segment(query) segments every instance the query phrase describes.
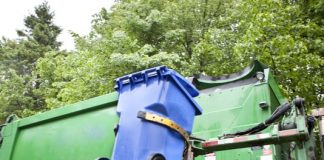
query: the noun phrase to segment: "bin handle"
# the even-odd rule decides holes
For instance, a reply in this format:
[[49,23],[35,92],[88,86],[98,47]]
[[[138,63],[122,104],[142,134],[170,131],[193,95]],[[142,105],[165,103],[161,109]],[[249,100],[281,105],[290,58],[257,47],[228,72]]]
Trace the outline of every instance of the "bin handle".
[[183,154],[183,160],[191,160],[193,159],[193,155],[191,151],[191,145],[189,141],[190,136],[189,135],[182,127],[175,122],[167,118],[160,116],[156,114],[151,113],[142,111],[139,111],[137,115],[137,117],[145,120],[151,122],[157,123],[167,127],[175,131],[181,135],[185,142],[185,148]]
[[145,77],[146,75],[140,72],[141,73],[132,74],[130,77],[131,81],[134,83],[139,83],[143,81],[145,81],[146,78]]

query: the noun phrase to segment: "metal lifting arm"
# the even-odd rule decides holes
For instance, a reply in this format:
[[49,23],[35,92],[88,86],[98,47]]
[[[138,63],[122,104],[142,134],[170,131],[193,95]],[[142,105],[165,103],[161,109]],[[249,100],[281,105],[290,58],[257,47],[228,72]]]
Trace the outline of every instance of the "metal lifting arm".
[[[205,141],[192,141],[192,148],[195,156],[203,155],[215,152],[216,151],[220,151],[241,148],[249,147],[266,145],[275,144],[281,144],[294,141],[305,141],[309,139],[309,133],[307,127],[305,116],[304,114],[294,114],[301,108],[295,104],[291,108],[291,113],[287,116],[293,116],[294,121],[293,123],[297,125],[293,128],[289,128],[279,127],[279,124],[272,125],[273,126],[272,131],[268,133],[253,134],[257,132],[247,130],[242,132],[248,132],[245,134],[241,134],[241,132],[233,133],[235,134],[229,134],[232,136],[223,136],[223,138],[217,138]],[[282,106],[284,106],[284,112],[289,111],[286,104]],[[273,115],[281,111],[276,110]],[[274,116],[276,120],[279,116]],[[259,133],[262,130],[257,129]],[[268,122],[265,126],[270,125]],[[291,120],[288,117],[287,120]],[[271,123],[275,121],[273,120]]]

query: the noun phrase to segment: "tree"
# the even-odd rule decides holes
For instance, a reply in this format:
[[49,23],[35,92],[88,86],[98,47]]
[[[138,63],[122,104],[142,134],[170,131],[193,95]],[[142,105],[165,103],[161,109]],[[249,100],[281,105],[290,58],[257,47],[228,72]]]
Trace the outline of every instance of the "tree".
[[[237,30],[244,33],[234,46],[234,52],[242,55],[242,60],[247,59],[251,56],[257,57],[261,60],[268,63],[273,70],[276,78],[284,91],[286,96],[291,99],[297,96],[304,97],[309,107],[318,107],[323,105],[323,98],[321,98],[324,90],[323,81],[324,70],[323,69],[324,64],[323,53],[324,46],[323,43],[324,35],[321,28],[323,27],[322,22],[315,17],[320,15],[313,15],[309,11],[312,7],[307,2],[283,1],[273,1],[263,0],[258,2],[252,1],[245,1],[240,4],[235,17],[242,20],[237,25]],[[314,2],[314,4],[324,4],[320,1]]]
[[[93,21],[93,32],[86,37],[81,37],[74,33],[77,44],[77,51],[63,58],[65,62],[60,62],[52,59],[53,55],[49,55],[39,61],[38,71],[45,70],[42,68],[48,68],[48,64],[55,64],[56,69],[53,73],[61,71],[52,86],[58,93],[54,96],[47,99],[50,109],[56,105],[71,103],[106,93],[113,90],[113,80],[117,77],[131,72],[158,65],[166,65],[181,71],[184,75],[192,75],[194,66],[191,65],[191,60],[193,53],[193,48],[200,40],[204,36],[200,28],[204,28],[203,32],[207,31],[210,26],[215,25],[211,22],[206,23],[208,19],[221,14],[225,11],[221,6],[223,1],[206,1],[202,2],[192,1],[184,3],[180,2],[149,0],[151,1],[123,1],[116,3],[111,12],[103,9],[96,17]],[[180,4],[186,4],[183,8]],[[40,77],[47,79],[44,75]],[[200,6],[198,10],[196,6]]]
[[37,90],[38,90],[40,84],[39,75],[34,73],[37,60],[45,55],[45,53],[53,50],[57,51],[60,44],[56,39],[61,30],[59,27],[54,24],[52,20],[54,16],[54,13],[50,11],[48,4],[45,2],[35,8],[35,15],[33,14],[26,17],[24,21],[27,29],[16,31],[23,39],[11,40],[4,38],[0,41],[0,68],[3,69],[0,73],[0,111],[1,109],[0,122],[11,113],[15,113],[21,116],[26,116],[41,110],[45,107],[44,98]]
[[39,5],[39,6],[35,7],[35,14],[32,14],[28,16],[24,19],[24,23],[27,29],[23,30],[17,30],[17,34],[22,37],[26,37],[30,40],[32,40],[36,41],[36,43],[47,47],[47,46],[51,48],[51,49],[58,50],[61,44],[62,43],[57,41],[57,36],[61,33],[62,29],[53,23],[53,21],[55,13],[50,11],[50,7],[46,1]]
[[317,106],[322,103],[318,96],[323,95],[323,35],[320,28],[324,26],[321,20],[323,3],[319,1],[313,2],[278,1],[262,0],[261,2],[228,0],[229,1],[210,0],[198,1],[194,0],[186,1],[170,1],[141,0],[137,1],[118,1],[109,12],[104,9],[93,19],[93,30],[88,36],[84,37],[74,34],[77,45],[77,52],[63,57],[55,57],[51,54],[39,60],[38,71],[45,71],[49,64],[56,66],[53,72],[55,76],[51,87],[56,93],[47,98],[50,108],[59,105],[71,103],[113,91],[113,80],[119,76],[146,68],[159,65],[166,65],[175,69],[186,76],[190,76],[196,73],[201,73],[213,76],[231,73],[239,70],[248,65],[251,57],[255,57],[267,63],[274,71],[275,76],[284,92],[290,98],[297,96],[305,97],[311,106]]
[[[30,25],[25,26],[29,29],[19,32],[24,38],[18,41],[4,40],[0,45],[0,57],[3,63],[11,64],[12,60],[21,65],[11,65],[15,72],[8,71],[6,77],[15,77],[15,83],[22,83],[27,86],[27,90],[20,89],[16,90],[21,95],[32,98],[22,99],[24,103],[28,102],[32,104],[30,109],[26,111],[49,109],[107,93],[113,91],[113,79],[128,73],[159,65],[166,65],[187,76],[199,73],[215,76],[236,72],[249,64],[251,56],[259,59],[269,65],[273,69],[274,74],[286,96],[291,99],[295,96],[305,97],[310,107],[315,107],[323,105],[323,68],[324,64],[323,55],[323,12],[323,1],[280,1],[264,0],[256,2],[252,0],[241,1],[235,0],[201,0],[173,1],[140,0],[136,1],[117,1],[110,11],[103,9],[95,16],[91,33],[84,37],[72,32],[76,42],[76,51],[72,53],[58,51],[56,38],[48,38],[37,33],[42,30],[45,35],[58,32],[45,23],[48,29],[36,29]],[[41,16],[37,14],[26,20],[30,24],[49,21],[34,20],[38,17],[54,17],[50,16]],[[48,14],[41,15],[52,15],[48,8]],[[10,93],[4,91],[0,93]]]

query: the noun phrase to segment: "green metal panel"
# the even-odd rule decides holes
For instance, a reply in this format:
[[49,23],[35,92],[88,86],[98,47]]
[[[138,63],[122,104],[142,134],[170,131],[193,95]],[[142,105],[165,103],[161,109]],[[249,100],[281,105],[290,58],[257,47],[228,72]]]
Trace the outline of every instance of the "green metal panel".
[[[203,115],[196,117],[193,132],[194,136],[208,139],[219,136],[226,133],[230,133],[248,128],[253,126],[269,117],[271,114],[270,107],[267,109],[263,109],[259,107],[259,102],[264,102],[271,103],[270,88],[266,82],[261,84],[253,84],[242,86],[207,94],[203,94],[196,99],[202,107],[204,111]],[[261,156],[262,149],[242,148],[244,149],[240,149],[217,152],[217,159],[233,160],[238,159],[251,160]],[[201,157],[197,159],[203,159]]]
[[113,130],[118,121],[115,109],[117,102],[117,93],[112,93],[68,106],[16,121],[5,127],[3,131],[4,140],[1,148],[0,149],[0,160],[40,160],[44,159],[49,160],[64,160],[71,159],[86,160],[95,159],[99,157],[111,157],[114,143],[114,132]]
[[[196,117],[193,132],[194,137],[200,137],[205,139],[209,139],[221,136],[227,133],[231,133],[249,128],[267,119],[278,106],[287,100],[282,96],[278,87],[272,76],[269,68],[257,61],[256,61],[242,72],[218,78],[212,78],[198,79],[194,80],[198,88],[202,89],[201,91],[201,95],[196,99],[203,109],[203,115]],[[247,160],[258,160],[263,156],[262,147],[261,145],[260,147],[235,149],[223,151],[218,151],[216,154],[217,159],[228,160],[238,160],[242,159]],[[271,145],[270,147],[272,151],[272,159],[280,159],[280,148]],[[263,72],[265,76],[264,81],[258,81],[254,79],[257,72]],[[260,102],[266,102],[270,107],[263,109],[259,106]],[[202,160],[205,156],[200,156],[196,159]],[[263,131],[265,133],[270,131],[270,128]]]
[[207,94],[202,95],[196,99],[201,106],[202,106],[204,110],[204,114],[200,116],[196,117],[195,124],[193,132],[203,138],[209,138],[217,136],[221,134],[229,133],[247,128],[260,122],[266,119],[271,114],[268,108],[264,110],[259,107],[259,103],[265,101],[269,103],[269,92],[263,92],[269,88],[267,84],[263,85],[257,85],[259,86],[250,85],[239,87],[213,93]]

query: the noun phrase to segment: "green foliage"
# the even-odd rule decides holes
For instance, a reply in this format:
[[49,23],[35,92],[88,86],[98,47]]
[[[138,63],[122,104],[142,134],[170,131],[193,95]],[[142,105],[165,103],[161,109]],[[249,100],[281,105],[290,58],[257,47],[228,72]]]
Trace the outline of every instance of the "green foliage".
[[0,118],[0,122],[4,120],[10,113],[15,113],[22,117],[30,115],[42,110],[46,107],[45,106],[43,94],[38,92],[40,85],[39,75],[35,73],[35,69],[36,63],[39,58],[44,57],[45,53],[52,50],[58,50],[60,43],[56,41],[57,35],[61,32],[60,28],[53,24],[52,20],[54,15],[49,9],[49,5],[45,2],[35,8],[35,15],[33,14],[26,17],[24,21],[27,29],[23,31],[17,31],[18,35],[26,38],[15,40],[10,40],[3,38],[0,42],[0,97],[0,109],[1,113]]
[[237,18],[244,19],[237,24],[238,31],[242,30],[246,33],[238,40],[234,47],[234,53],[241,54],[245,60],[250,56],[256,56],[262,61],[267,62],[273,70],[276,77],[289,98],[296,96],[305,97],[309,105],[315,107],[323,104],[323,101],[318,96],[323,94],[323,68],[324,64],[323,53],[323,40],[324,36],[322,30],[321,22],[310,20],[305,12],[304,3],[300,2],[283,3],[279,1],[269,1],[265,0],[261,2],[245,1],[238,7],[242,14],[238,14]]
[[323,55],[322,10],[323,6],[321,1],[307,2],[273,1],[268,0],[256,1],[251,0],[245,1],[192,0],[186,1],[169,1],[142,0],[138,1],[121,1],[116,3],[110,11],[103,9],[98,13],[93,21],[93,30],[87,37],[82,37],[74,33],[77,46],[77,51],[64,57],[64,62],[60,62],[48,57],[39,62],[52,61],[56,64],[55,72],[61,73],[51,87],[55,87],[56,95],[47,99],[50,108],[55,106],[74,102],[112,91],[114,79],[119,76],[149,67],[160,65],[166,65],[187,76],[199,73],[215,76],[239,71],[249,63],[251,57],[257,58],[266,63],[271,67],[284,92],[290,98],[297,96],[305,97],[311,106],[318,106],[322,104],[319,95],[323,94]]
[[11,113],[15,112],[17,110],[23,110],[28,108],[30,106],[26,105],[32,103],[33,99],[25,94],[28,93],[27,88],[25,88],[25,83],[26,83],[24,78],[16,74],[14,70],[9,70],[8,76],[10,76],[8,78],[1,83],[0,94],[0,101],[2,106],[6,106],[0,108],[1,117],[6,116],[7,116]]
[[[53,14],[46,3],[36,8],[36,14],[29,16],[25,19],[27,30],[17,32],[28,39],[18,41],[6,40],[0,44],[0,54],[1,62],[14,70],[17,78],[13,83],[28,85],[27,89],[33,98],[25,97],[23,89],[17,89],[14,93],[24,97],[20,101],[36,104],[41,107],[37,110],[50,109],[113,91],[114,79],[125,74],[154,66],[165,65],[174,69],[187,76],[199,73],[215,76],[232,73],[240,70],[249,64],[251,57],[259,59],[273,69],[274,74],[286,96],[290,98],[296,96],[305,97],[309,107],[323,106],[324,48],[323,22],[324,4],[320,0],[306,1],[263,0],[259,1],[247,0],[243,1],[235,0],[181,0],[177,1],[163,0],[158,1],[154,0],[126,0],[116,2],[110,11],[103,9],[93,18],[92,32],[84,38],[76,33],[72,33],[76,43],[76,51],[69,53],[57,50],[59,43],[55,40],[60,31],[52,22]],[[6,77],[12,74],[10,70],[5,70],[0,73]],[[28,114],[35,110],[22,106],[23,109],[27,108],[23,114]],[[16,101],[9,101],[4,104],[14,103]],[[6,114],[11,112],[5,109]]]

